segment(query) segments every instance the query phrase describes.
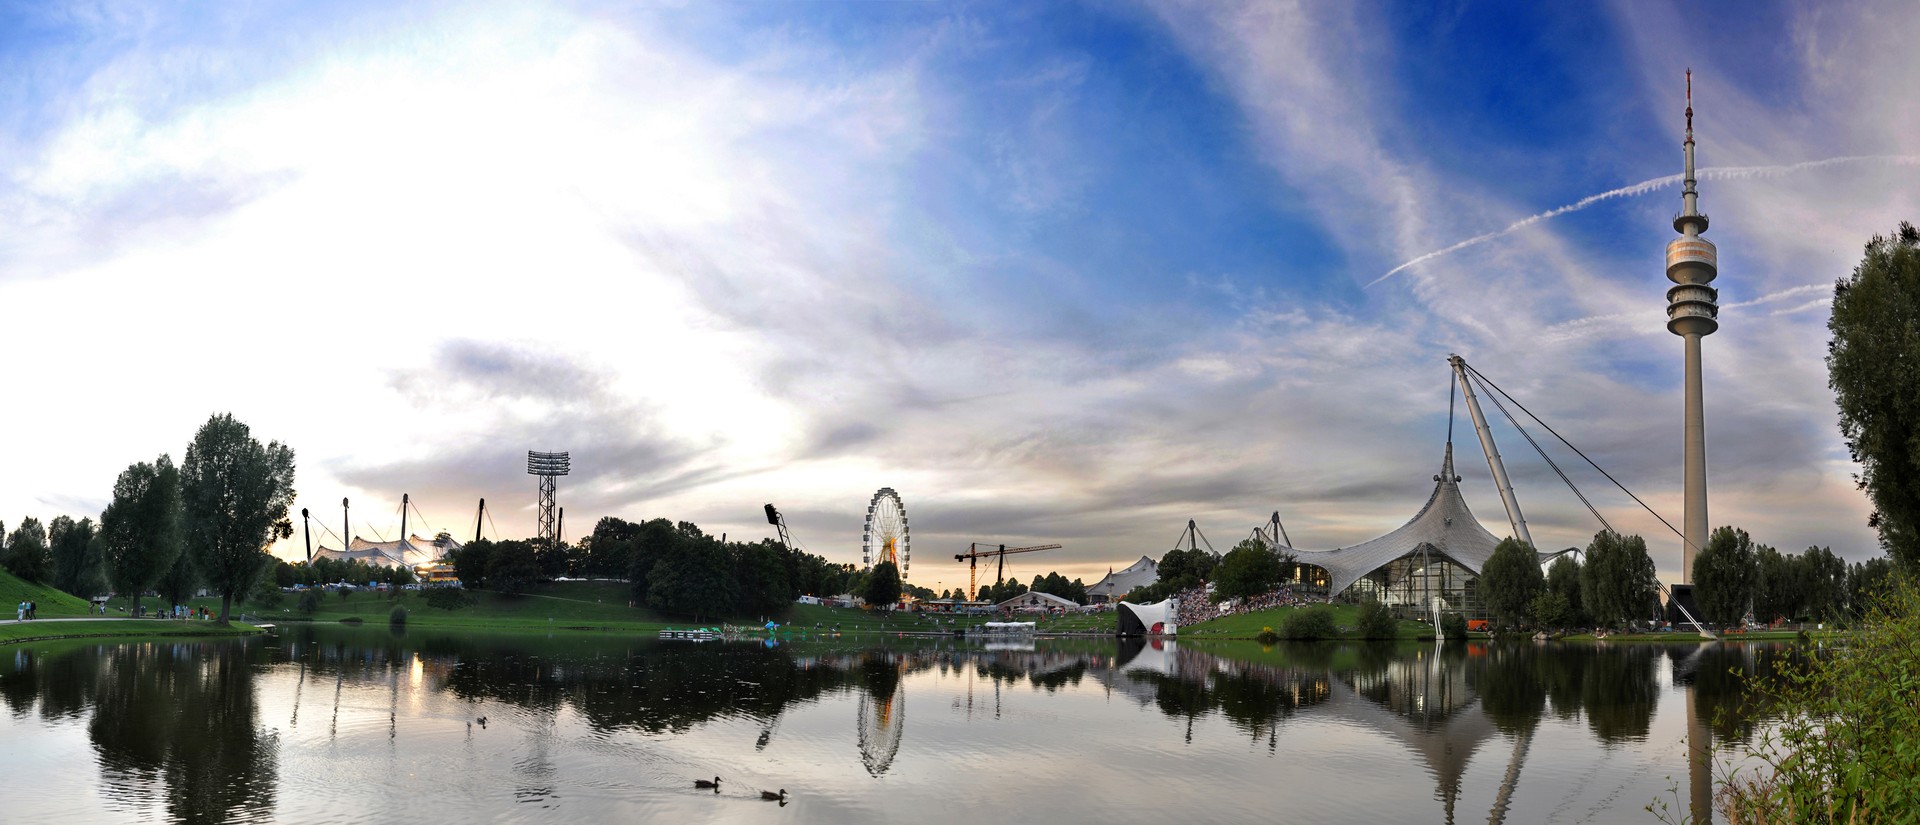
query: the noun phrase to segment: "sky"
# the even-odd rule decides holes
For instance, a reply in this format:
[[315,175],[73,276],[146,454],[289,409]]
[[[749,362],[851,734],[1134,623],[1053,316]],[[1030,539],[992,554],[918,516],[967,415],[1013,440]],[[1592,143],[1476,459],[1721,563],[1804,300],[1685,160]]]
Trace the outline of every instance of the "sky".
[[[1190,518],[1222,553],[1277,511],[1295,547],[1330,550],[1394,530],[1426,502],[1451,425],[1467,501],[1497,536],[1509,527],[1463,408],[1449,417],[1449,354],[1459,354],[1677,525],[1681,514],[1681,340],[1665,331],[1664,251],[1679,204],[1685,70],[1692,68],[1701,198],[1720,257],[1721,330],[1703,342],[1711,518],[1788,552],[1823,545],[1854,562],[1878,554],[1823,366],[1832,284],[1856,266],[1866,242],[1920,213],[1920,64],[1920,16],[1903,3],[1062,2],[1058,3],[244,3],[0,3],[0,345],[8,398],[0,440],[0,519],[98,516],[127,465],[183,452],[206,418],[225,411],[297,453],[297,509],[313,510],[315,543],[337,548],[344,497],[356,536],[397,538],[402,493],[418,506],[408,532],[472,538],[478,498],[489,500],[488,538],[534,534],[537,480],[525,474],[526,450],[571,452],[558,495],[572,538],[603,516],[684,520],[736,540],[771,536],[760,506],[780,507],[798,544],[833,561],[857,562],[865,508],[879,487],[898,489],[913,529],[909,581],[938,589],[964,584],[966,545],[1060,543],[1063,549],[1014,557],[1008,574],[1096,577],[1172,547]],[[1486,410],[1537,544],[1583,547],[1600,526],[1498,410]],[[1679,538],[1536,427],[1531,430],[1615,528],[1646,536],[1664,578],[1678,578]]]

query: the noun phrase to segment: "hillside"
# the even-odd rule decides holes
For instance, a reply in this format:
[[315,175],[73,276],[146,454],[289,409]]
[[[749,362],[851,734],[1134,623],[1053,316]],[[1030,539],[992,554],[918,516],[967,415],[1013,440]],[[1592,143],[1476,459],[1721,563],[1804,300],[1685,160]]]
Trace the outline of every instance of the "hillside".
[[14,618],[14,606],[23,601],[37,602],[39,618],[47,618],[88,615],[89,604],[85,600],[60,591],[48,585],[36,584],[23,581],[4,569],[0,569],[0,608],[4,608],[4,619],[10,620]]

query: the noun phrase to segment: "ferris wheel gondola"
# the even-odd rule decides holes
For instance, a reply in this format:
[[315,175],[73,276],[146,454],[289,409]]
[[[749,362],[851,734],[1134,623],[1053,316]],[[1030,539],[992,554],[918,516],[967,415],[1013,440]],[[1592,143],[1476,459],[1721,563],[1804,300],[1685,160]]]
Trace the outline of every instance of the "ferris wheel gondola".
[[892,487],[883,487],[875,493],[870,502],[863,531],[862,552],[862,565],[868,567],[883,562],[893,562],[905,580],[910,564],[910,529],[904,505],[898,493]]

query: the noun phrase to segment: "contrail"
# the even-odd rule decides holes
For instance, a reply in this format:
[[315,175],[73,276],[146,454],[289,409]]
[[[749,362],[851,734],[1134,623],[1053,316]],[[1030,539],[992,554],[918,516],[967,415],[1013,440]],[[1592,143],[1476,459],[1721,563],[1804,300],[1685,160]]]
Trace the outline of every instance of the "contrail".
[[[1602,201],[1641,194],[1680,183],[1684,175],[1675,174],[1652,179],[1583,198],[1573,203],[1524,218],[1509,225],[1418,256],[1395,267],[1367,284],[1369,288],[1406,269],[1456,251],[1507,235],[1538,222],[1583,209]],[[1874,162],[1903,166],[1920,165],[1920,156],[1902,155],[1870,155],[1866,156],[1846,156],[1786,165],[1705,168],[1697,171],[1697,178],[1704,180],[1723,180],[1781,176],[1806,170],[1853,163]]]

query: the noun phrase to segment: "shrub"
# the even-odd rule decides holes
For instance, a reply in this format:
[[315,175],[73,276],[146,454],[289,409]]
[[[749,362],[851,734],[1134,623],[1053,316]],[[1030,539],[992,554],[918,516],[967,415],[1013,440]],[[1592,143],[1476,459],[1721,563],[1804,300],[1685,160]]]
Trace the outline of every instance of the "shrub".
[[404,606],[395,605],[389,615],[389,622],[390,626],[399,627],[403,627],[407,624],[408,612]]
[[1464,616],[1458,613],[1447,613],[1442,616],[1440,624],[1440,632],[1445,639],[1458,641],[1468,639],[1468,625]]
[[1395,639],[1398,634],[1398,622],[1387,606],[1377,600],[1369,598],[1363,602],[1360,609],[1358,629],[1360,638],[1378,640]]
[[1265,645],[1270,645],[1275,643],[1281,638],[1279,634],[1275,632],[1274,628],[1268,626],[1262,628],[1260,632],[1255,637],[1258,642]]
[[425,596],[426,604],[431,607],[450,611],[467,607],[472,603],[472,599],[463,589],[452,587],[436,587],[427,589]]
[[297,608],[301,613],[310,616],[318,610],[321,604],[321,598],[320,591],[313,589],[305,589],[298,598]]
[[1920,584],[1909,578],[1897,583],[1871,608],[1856,634],[1823,654],[1809,653],[1771,679],[1755,678],[1749,685],[1775,704],[1783,721],[1748,750],[1772,768],[1770,777],[1730,777],[1721,803],[1730,821],[1777,822],[1806,821],[1843,822],[1907,821],[1920,806],[1920,749],[1920,705],[1912,700],[1915,683],[1920,681]]
[[1324,605],[1315,605],[1295,610],[1288,614],[1282,624],[1280,637],[1290,640],[1317,640],[1335,638],[1338,634],[1334,621],[1332,608]]

